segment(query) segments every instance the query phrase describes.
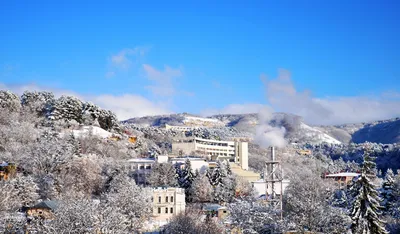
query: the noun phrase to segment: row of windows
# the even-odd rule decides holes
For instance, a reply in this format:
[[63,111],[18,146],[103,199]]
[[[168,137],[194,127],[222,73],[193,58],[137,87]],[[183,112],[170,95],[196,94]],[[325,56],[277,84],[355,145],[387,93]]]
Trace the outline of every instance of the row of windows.
[[[174,202],[174,197],[172,196],[171,195],[170,200],[171,203]],[[165,202],[168,202],[169,199],[168,198],[170,197],[166,196],[165,198]],[[158,203],[161,203],[161,196],[159,196],[158,199]]]
[[[158,210],[158,214],[161,214],[161,207],[159,207]],[[165,210],[165,214],[168,214],[168,207],[166,207]],[[171,214],[173,214],[173,208],[172,207],[169,209]]]

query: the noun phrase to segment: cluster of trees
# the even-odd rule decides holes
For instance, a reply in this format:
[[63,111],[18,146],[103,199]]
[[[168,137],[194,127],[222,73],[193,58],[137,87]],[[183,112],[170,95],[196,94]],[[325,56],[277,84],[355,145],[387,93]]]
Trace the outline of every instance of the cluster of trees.
[[62,96],[58,98],[55,98],[54,94],[50,92],[40,91],[41,92],[33,91],[25,91],[21,97],[18,96],[8,91],[0,90],[0,108],[10,112],[18,112],[22,111],[29,112],[40,117],[45,117],[49,120],[57,121],[64,124],[71,124],[75,123],[89,125],[95,125],[107,130],[119,130],[119,123],[115,114],[109,110],[105,110],[89,102],[83,102],[78,98],[71,96]]
[[231,213],[231,221],[241,228],[246,233],[280,233],[290,230],[295,230],[301,233],[308,231],[319,233],[398,233],[400,229],[399,215],[400,205],[400,174],[395,175],[390,168],[383,179],[379,177],[375,162],[373,145],[366,144],[363,153],[363,160],[359,169],[360,176],[355,178],[346,190],[338,190],[337,185],[321,178],[321,173],[326,170],[326,165],[318,157],[291,156],[287,158],[283,157],[283,161],[290,164],[289,171],[286,175],[291,181],[283,196],[283,211],[282,220],[280,210],[253,199],[237,200],[229,205]]
[[[130,233],[137,232],[142,226],[144,221],[151,213],[151,196],[148,189],[137,186],[129,176],[127,171],[120,167],[120,161],[132,156],[136,153],[120,142],[106,142],[102,139],[90,134],[83,135],[78,139],[72,135],[62,133],[58,130],[63,121],[72,124],[74,118],[79,115],[77,111],[69,116],[65,113],[73,113],[75,102],[70,102],[63,111],[60,104],[69,98],[55,99],[51,93],[41,92],[25,92],[21,98],[9,92],[0,91],[0,162],[14,162],[18,172],[7,180],[0,180],[0,233],[67,233]],[[28,220],[26,216],[21,214],[21,208],[32,206],[44,200],[53,200],[58,202],[58,208],[54,211],[55,219],[48,221],[37,219]],[[51,119],[50,116],[57,116],[56,110],[62,110],[64,117]],[[114,125],[112,121],[104,120],[104,124]],[[98,121],[102,118],[100,113]],[[88,105],[82,104],[83,108]],[[92,113],[87,111],[83,113]]]
[[252,189],[249,183],[243,181],[232,173],[228,162],[217,161],[217,166],[213,169],[208,169],[203,172],[195,171],[192,168],[189,160],[187,159],[183,165],[177,164],[173,165],[169,163],[157,163],[153,166],[152,171],[147,181],[153,187],[167,186],[185,188],[186,201],[190,203],[204,203],[208,202],[225,203],[231,202],[236,196],[248,196],[252,195]]

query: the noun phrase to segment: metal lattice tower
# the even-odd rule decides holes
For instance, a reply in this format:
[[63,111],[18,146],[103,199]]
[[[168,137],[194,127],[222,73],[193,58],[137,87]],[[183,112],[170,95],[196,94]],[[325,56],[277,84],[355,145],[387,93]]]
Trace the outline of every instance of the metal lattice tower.
[[281,216],[282,214],[282,193],[283,189],[282,187],[283,175],[280,161],[276,160],[274,147],[271,147],[270,158],[270,160],[265,162],[266,169],[265,172],[264,179],[266,183],[266,197],[267,201],[270,205],[276,209],[280,210]]

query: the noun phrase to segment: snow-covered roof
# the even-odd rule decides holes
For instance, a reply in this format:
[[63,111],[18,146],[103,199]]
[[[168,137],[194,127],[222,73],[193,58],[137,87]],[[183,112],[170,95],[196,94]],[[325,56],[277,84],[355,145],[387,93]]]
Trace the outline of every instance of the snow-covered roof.
[[154,159],[148,158],[133,158],[135,159],[131,159],[127,160],[127,162],[132,163],[154,163],[155,161]]
[[326,175],[326,177],[355,177],[360,175],[359,173],[345,172],[341,172],[343,173],[339,173]]

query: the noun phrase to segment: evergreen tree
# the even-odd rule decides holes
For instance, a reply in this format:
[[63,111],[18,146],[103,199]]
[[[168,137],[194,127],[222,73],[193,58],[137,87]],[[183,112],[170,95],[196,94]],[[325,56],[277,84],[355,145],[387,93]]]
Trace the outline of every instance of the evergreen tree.
[[388,169],[386,173],[385,178],[382,185],[381,192],[382,202],[381,204],[383,208],[383,210],[385,214],[389,212],[391,209],[393,205],[394,199],[395,201],[394,192],[394,174],[392,170],[390,169]]
[[190,189],[195,178],[195,176],[192,170],[190,161],[188,160],[190,159],[186,159],[184,166],[185,167],[181,170],[180,171],[178,181],[179,187],[184,188],[186,196],[185,197],[187,202],[191,202]]
[[224,202],[230,202],[233,198],[235,194],[236,183],[235,180],[234,176],[233,176],[228,162],[226,162],[218,161],[217,166],[213,171],[210,181],[214,188],[214,198],[215,202],[221,203]]
[[25,91],[21,97],[21,103],[24,108],[32,112],[37,113],[38,116],[44,116],[48,117],[51,112],[55,102],[55,98],[53,93],[49,92],[26,91]]
[[369,149],[366,149],[363,156],[364,160],[361,172],[361,176],[356,181],[357,196],[355,197],[350,216],[351,216],[352,222],[351,229],[353,233],[368,234],[377,234],[388,233],[385,228],[383,221],[379,217],[381,213],[380,209],[382,208],[379,203],[380,201],[379,195],[375,187],[371,181],[376,174],[376,164],[373,162],[374,158],[370,156]]
[[78,98],[70,96],[62,96],[58,99],[57,99],[54,105],[54,108],[50,116],[50,119],[55,120],[63,120],[66,122],[70,122],[68,121],[74,120],[79,123],[82,123],[82,114],[83,104]]

